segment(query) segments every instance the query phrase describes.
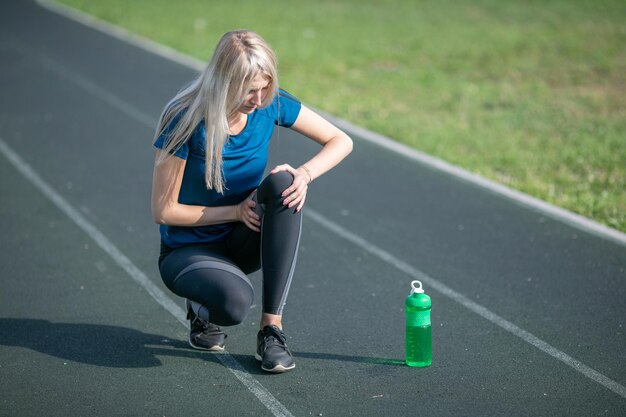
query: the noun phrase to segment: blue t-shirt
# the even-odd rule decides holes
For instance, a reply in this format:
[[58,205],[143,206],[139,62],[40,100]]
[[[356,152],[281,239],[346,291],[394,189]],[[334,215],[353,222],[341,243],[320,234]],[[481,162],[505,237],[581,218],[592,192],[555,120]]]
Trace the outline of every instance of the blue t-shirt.
[[[205,157],[206,135],[204,121],[198,125],[189,139],[175,152],[176,156],[186,160],[186,165],[179,195],[179,204],[196,205],[213,207],[240,204],[262,181],[268,158],[269,144],[275,125],[290,127],[297,120],[301,107],[299,100],[280,89],[279,93],[268,107],[256,110],[249,114],[246,126],[238,135],[230,135],[223,149],[223,174],[225,182],[225,189],[223,194],[207,189],[205,181]],[[168,246],[174,248],[191,243],[208,243],[220,241],[231,231],[235,223],[226,223],[216,225],[187,227],[160,225],[161,240]],[[174,118],[172,122],[156,140],[154,146],[162,149],[169,133],[180,118]]]

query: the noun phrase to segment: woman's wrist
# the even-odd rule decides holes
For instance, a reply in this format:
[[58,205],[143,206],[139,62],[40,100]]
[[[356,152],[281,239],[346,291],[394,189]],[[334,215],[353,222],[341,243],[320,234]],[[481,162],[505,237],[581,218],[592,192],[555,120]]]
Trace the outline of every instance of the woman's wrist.
[[313,181],[313,177],[310,171],[306,165],[303,165],[299,168],[303,171],[304,171],[306,177],[308,177],[308,180],[307,185],[311,183]]
[[233,216],[236,222],[243,222],[243,218],[242,213],[243,210],[242,203],[237,204],[230,207],[232,207]]

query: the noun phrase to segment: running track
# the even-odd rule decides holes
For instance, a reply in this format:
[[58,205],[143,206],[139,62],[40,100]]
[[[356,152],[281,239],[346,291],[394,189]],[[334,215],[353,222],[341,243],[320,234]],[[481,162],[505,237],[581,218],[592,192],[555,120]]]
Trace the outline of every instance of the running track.
[[[0,215],[5,221],[1,242],[0,341],[0,415],[60,415],[349,416],[626,415],[626,302],[626,250],[620,234],[593,232],[489,189],[355,136],[355,152],[339,169],[315,182],[309,195],[297,273],[286,310],[285,327],[299,367],[284,376],[261,373],[253,357],[258,305],[242,325],[230,329],[225,356],[188,350],[181,302],[165,291],[157,272],[158,233],[149,216],[149,195],[152,160],[151,135],[162,104],[196,72],[192,68],[76,22],[29,1],[6,0],[0,4]],[[421,278],[433,299],[434,364],[427,370],[403,367],[403,301],[412,278]],[[273,163],[301,163],[316,146],[284,130],[274,142]],[[259,293],[261,282],[258,274],[251,278]]]

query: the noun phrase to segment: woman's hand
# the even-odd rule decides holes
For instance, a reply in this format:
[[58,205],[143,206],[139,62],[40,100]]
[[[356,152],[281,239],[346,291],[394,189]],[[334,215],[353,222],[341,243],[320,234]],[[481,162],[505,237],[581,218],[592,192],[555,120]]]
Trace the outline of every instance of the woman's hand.
[[291,186],[286,189],[281,195],[285,198],[282,204],[290,208],[295,207],[298,213],[302,208],[305,201],[308,188],[308,184],[312,181],[312,179],[306,170],[301,168],[296,169],[287,164],[276,166],[269,174],[274,174],[283,171],[289,172],[293,175],[294,179]]
[[257,191],[253,191],[246,199],[236,206],[236,212],[237,220],[243,223],[250,229],[256,232],[260,232],[261,223],[259,215],[254,211],[257,203],[252,199],[256,192]]

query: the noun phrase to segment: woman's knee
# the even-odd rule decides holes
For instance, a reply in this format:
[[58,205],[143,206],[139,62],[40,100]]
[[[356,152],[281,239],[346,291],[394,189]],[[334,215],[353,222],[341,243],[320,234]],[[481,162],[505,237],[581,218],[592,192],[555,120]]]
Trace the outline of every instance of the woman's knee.
[[164,265],[164,262],[160,262],[159,265],[160,275],[164,284],[169,290],[178,295],[180,295],[176,291],[174,284],[176,277],[176,273],[171,271],[170,268],[167,268],[167,264]]
[[267,202],[268,199],[281,199],[281,193],[293,183],[294,176],[290,173],[285,171],[280,171],[265,178],[259,189],[258,193],[259,201],[263,202]]
[[183,270],[176,275],[162,267],[162,278],[167,287],[174,293],[180,296],[197,302],[205,306],[209,310],[210,322],[220,325],[227,326],[241,323],[245,318],[253,302],[254,296],[253,288],[243,273],[239,274],[221,269],[216,269],[213,264],[209,268],[196,264],[195,268],[191,267],[187,271]]
[[220,307],[215,309],[211,314],[211,322],[223,326],[230,326],[239,324],[245,320],[253,302],[253,293],[242,292],[235,294],[231,294]]

